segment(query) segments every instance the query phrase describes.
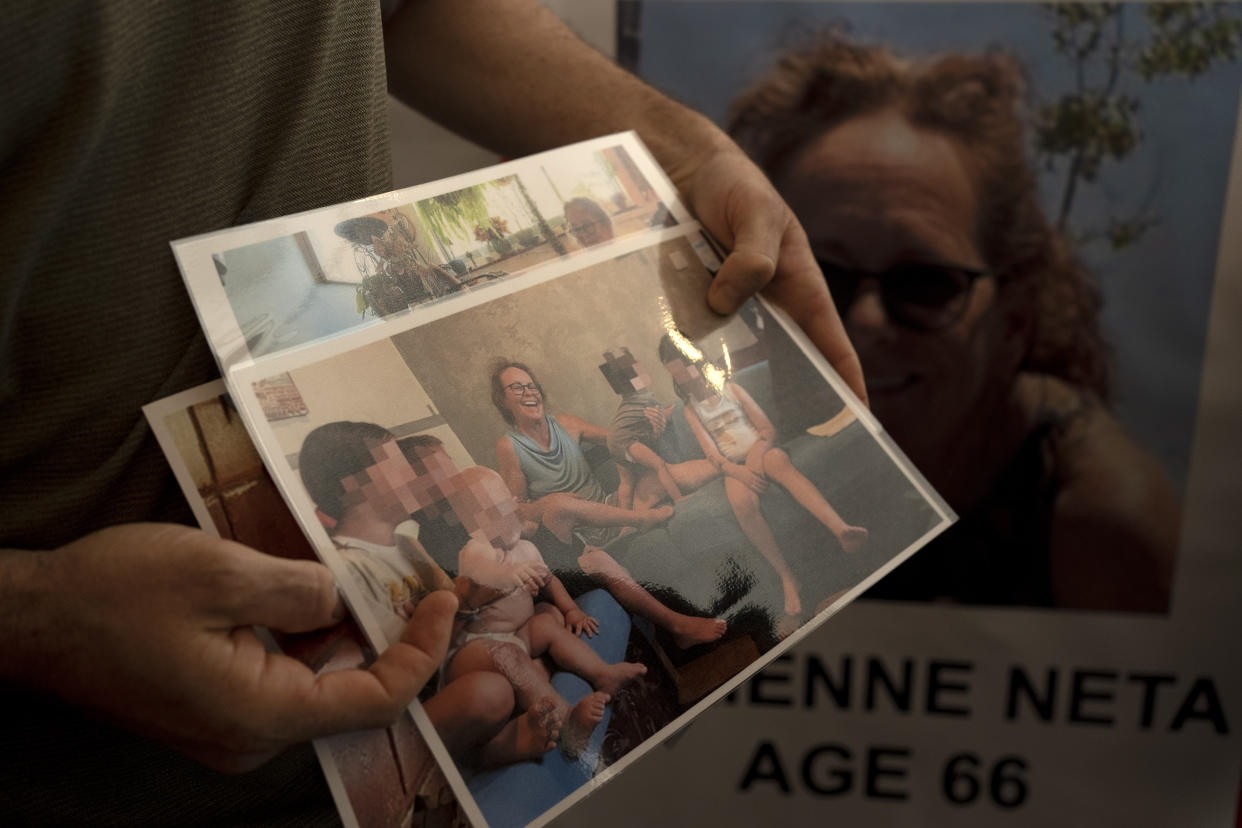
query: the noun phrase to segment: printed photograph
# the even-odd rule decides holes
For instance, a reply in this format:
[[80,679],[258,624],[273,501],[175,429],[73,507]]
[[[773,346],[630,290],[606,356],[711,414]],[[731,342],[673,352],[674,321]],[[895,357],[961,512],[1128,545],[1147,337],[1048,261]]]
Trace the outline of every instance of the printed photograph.
[[[433,589],[453,589],[461,602],[453,642],[425,707],[476,804],[490,825],[511,826],[538,820],[596,777],[651,745],[838,608],[850,597],[948,525],[952,514],[858,409],[849,406],[782,321],[755,303],[729,320],[712,314],[702,301],[711,275],[693,249],[697,239],[685,235],[525,287],[513,284],[365,345],[321,349],[298,365],[282,364],[306,414],[273,418],[265,426],[314,520],[332,541],[325,556],[350,582],[356,610],[392,641],[421,599]],[[509,701],[483,711],[473,684],[500,677]]]
[[[315,554],[277,491],[221,381],[148,406],[150,422],[193,510],[205,530],[274,555],[315,560]],[[314,744],[344,820],[361,828],[390,828],[401,825],[417,828],[444,828],[469,825],[467,820],[409,713],[387,728],[342,734],[317,740]],[[360,628],[349,617],[336,626],[311,633],[293,634],[269,633],[281,652],[296,658],[317,672],[365,667],[377,657]],[[486,684],[480,683],[474,696],[490,710],[498,706],[488,701]]]
[[630,234],[676,225],[676,220],[623,145],[562,153],[551,159],[535,159],[521,167],[523,171],[387,209],[348,217],[338,208],[308,215],[300,232],[213,252],[210,258],[239,332],[235,334],[250,357],[260,357],[332,336],[462,291],[482,287],[519,274],[535,266]]
[[851,3],[668,2],[627,0],[620,4],[621,59],[653,85],[707,112],[740,143],[773,180],[805,227],[863,366],[872,412],[962,520],[867,594],[872,598],[1143,613],[1169,612],[1209,306],[1214,282],[1242,76],[1242,5],[1235,3],[971,3]]

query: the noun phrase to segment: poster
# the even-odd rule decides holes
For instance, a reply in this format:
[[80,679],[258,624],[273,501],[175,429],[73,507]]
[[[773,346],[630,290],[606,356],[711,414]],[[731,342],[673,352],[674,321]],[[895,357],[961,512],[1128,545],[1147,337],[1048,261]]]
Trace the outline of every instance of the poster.
[[[1238,99],[1242,67],[1236,59],[1241,9],[1236,5],[1105,5],[643,2],[619,4],[619,54],[648,81],[726,123],[730,105],[773,66],[777,54],[830,27],[851,45],[880,47],[925,66],[944,54],[963,53],[1017,67],[1015,99],[1030,116],[1022,140],[1043,213],[1099,290],[1098,327],[1113,369],[1105,411],[1166,483],[1176,508],[1163,566],[1140,585],[1136,566],[1113,570],[1127,588],[1112,593],[1098,581],[1076,592],[1054,582],[1034,591],[1005,585],[1004,573],[959,590],[903,583],[900,569],[876,591],[886,600],[864,600],[645,762],[617,786],[587,801],[576,818],[612,825],[637,819],[654,824],[839,821],[872,825],[1229,825],[1236,818],[1240,769],[1236,718],[1240,687],[1237,651],[1238,534],[1239,390],[1239,244]],[[892,262],[864,262],[866,251],[816,250],[829,266],[884,272],[863,291],[886,312],[894,310],[873,283],[893,274]],[[977,63],[947,66],[961,76],[979,68]],[[1168,514],[1164,497],[1143,518]],[[1102,489],[1120,493],[1125,476]]]

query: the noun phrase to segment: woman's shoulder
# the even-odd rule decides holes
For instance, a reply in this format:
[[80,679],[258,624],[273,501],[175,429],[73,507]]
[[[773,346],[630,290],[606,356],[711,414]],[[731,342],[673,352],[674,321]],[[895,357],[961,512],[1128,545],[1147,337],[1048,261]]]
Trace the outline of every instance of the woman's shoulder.
[[[1149,579],[1148,590],[1161,591],[1154,582],[1165,583],[1171,567],[1180,521],[1180,510],[1174,491],[1159,461],[1137,443],[1103,402],[1093,394],[1052,377],[1023,376],[1020,391],[1033,431],[1040,435],[1054,489],[1051,535],[1055,569],[1058,556],[1063,567],[1071,562],[1067,558],[1094,557],[1102,551],[1147,572]],[[1130,583],[1130,593],[1136,592],[1136,584]]]

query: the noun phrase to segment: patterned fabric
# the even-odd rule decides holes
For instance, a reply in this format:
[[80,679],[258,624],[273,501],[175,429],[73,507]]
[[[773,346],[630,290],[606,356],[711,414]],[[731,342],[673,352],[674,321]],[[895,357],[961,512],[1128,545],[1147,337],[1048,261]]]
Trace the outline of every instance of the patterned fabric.
[[646,415],[646,410],[653,407],[657,408],[661,407],[659,402],[650,391],[633,391],[625,394],[609,426],[607,444],[609,451],[613,458],[619,462],[632,462],[632,458],[627,456],[627,449],[633,442],[641,442],[652,448],[656,440],[653,427]]

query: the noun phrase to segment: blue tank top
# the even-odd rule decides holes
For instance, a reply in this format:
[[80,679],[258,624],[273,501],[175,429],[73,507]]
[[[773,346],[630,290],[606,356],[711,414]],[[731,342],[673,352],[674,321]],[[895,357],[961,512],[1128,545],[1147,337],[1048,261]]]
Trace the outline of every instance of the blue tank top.
[[527,497],[533,501],[551,493],[568,492],[596,502],[604,502],[606,493],[594,475],[581,449],[554,417],[546,416],[550,434],[549,448],[545,449],[529,437],[516,431],[511,431],[506,435],[515,449],[527,486]]

